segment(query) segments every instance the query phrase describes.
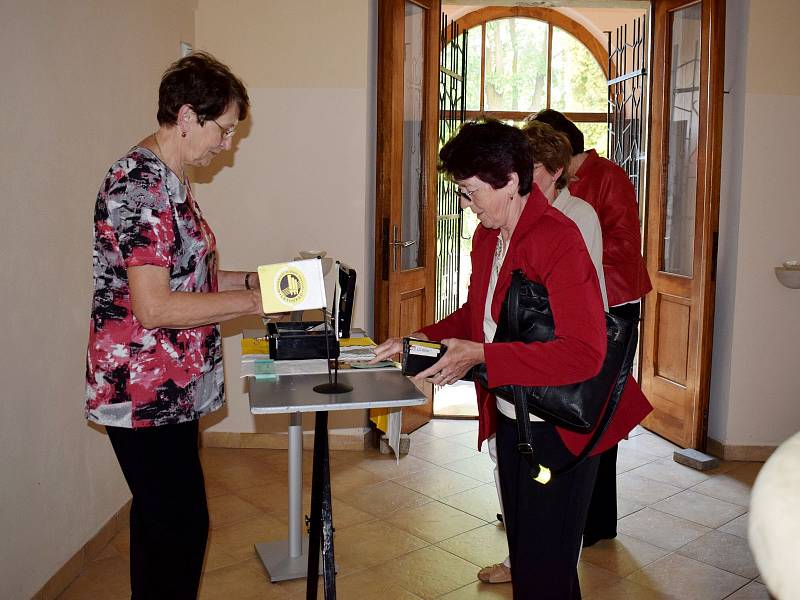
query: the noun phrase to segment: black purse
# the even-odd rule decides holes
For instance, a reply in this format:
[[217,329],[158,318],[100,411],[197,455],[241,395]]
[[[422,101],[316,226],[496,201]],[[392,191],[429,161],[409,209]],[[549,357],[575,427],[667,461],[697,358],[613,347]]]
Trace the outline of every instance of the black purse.
[[[531,386],[511,385],[489,388],[485,364],[479,365],[474,370],[474,379],[497,396],[514,403],[519,437],[518,448],[531,466],[533,479],[545,483],[554,476],[572,470],[589,455],[610,423],[617,406],[633,363],[638,336],[636,324],[606,312],[607,352],[600,372],[591,379],[573,384],[558,386]],[[527,279],[521,269],[512,272],[512,281],[503,303],[494,342],[543,342],[554,339],[555,326],[545,286]],[[549,423],[572,431],[584,434],[595,431],[584,449],[574,460],[558,469],[551,470],[537,463],[534,458],[529,412]]]

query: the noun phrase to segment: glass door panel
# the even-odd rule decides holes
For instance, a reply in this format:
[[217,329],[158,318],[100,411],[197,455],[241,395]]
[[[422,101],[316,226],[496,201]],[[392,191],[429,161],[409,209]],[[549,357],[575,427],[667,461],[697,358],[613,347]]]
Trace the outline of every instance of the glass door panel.
[[408,270],[424,266],[424,248],[422,248],[422,228],[424,207],[425,180],[426,176],[423,150],[425,141],[423,134],[425,59],[426,53],[426,28],[427,10],[411,2],[405,2],[404,74],[403,131],[402,230],[400,235],[393,231],[393,238],[395,265],[399,253],[401,270]]
[[668,100],[668,156],[666,178],[666,192],[663,202],[662,270],[669,273],[691,277],[693,273],[695,218],[697,187],[700,95],[701,7],[700,3],[671,12],[669,29],[670,79]]

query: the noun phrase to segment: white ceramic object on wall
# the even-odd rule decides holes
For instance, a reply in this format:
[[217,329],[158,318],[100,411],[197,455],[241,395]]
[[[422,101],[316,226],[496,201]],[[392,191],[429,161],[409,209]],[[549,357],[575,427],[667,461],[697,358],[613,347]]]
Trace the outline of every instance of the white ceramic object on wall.
[[775,267],[775,274],[779,282],[786,287],[794,289],[800,289],[800,267],[790,267],[782,266],[780,267]]

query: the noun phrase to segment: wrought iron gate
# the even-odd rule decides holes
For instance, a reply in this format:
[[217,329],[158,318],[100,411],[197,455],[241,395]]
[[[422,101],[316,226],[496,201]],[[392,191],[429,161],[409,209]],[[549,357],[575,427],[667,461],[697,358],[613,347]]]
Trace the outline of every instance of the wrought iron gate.
[[640,201],[644,192],[642,185],[643,164],[646,158],[646,148],[644,142],[645,104],[647,97],[647,73],[648,47],[647,14],[634,20],[630,26],[626,24],[617,28],[615,32],[608,32],[609,79],[608,84],[608,158],[624,169],[628,175],[637,193],[637,197]]
[[[459,275],[462,216],[456,187],[440,174],[438,179],[436,241],[436,295],[435,318],[437,322],[459,308]],[[466,99],[467,31],[459,33],[457,25],[442,14],[440,39],[439,98],[439,149],[453,135],[464,120]]]

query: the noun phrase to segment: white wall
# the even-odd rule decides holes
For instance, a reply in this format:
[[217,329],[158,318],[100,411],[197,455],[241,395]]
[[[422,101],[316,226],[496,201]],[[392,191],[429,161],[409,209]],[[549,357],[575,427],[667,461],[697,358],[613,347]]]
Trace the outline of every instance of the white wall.
[[2,3],[0,10],[0,82],[0,201],[4,218],[0,219],[2,340],[0,422],[0,597],[10,599],[30,598],[130,497],[106,435],[87,425],[83,415],[85,359],[89,322],[93,206],[99,185],[109,164],[156,127],[157,85],[165,66],[178,57],[179,40],[192,41],[194,0],[124,2],[117,0],[101,0],[66,3],[32,0]]
[[[320,249],[354,267],[359,275],[353,325],[372,330],[374,227],[374,183],[376,11],[374,1],[348,0],[333,3],[321,0],[282,3],[246,0],[236,3],[236,14],[231,13],[231,4],[223,0],[199,0],[196,24],[196,48],[210,51],[245,80],[252,102],[252,115],[240,126],[233,153],[197,176],[196,196],[217,237],[222,268],[253,269],[259,264],[292,259],[300,249]],[[239,374],[240,322],[223,328],[228,405],[208,421],[212,431],[239,432],[286,432],[286,416],[251,416]],[[365,427],[366,412],[354,411],[331,415],[331,428]]]
[[777,282],[772,269],[786,259],[800,256],[800,209],[794,183],[796,146],[800,133],[800,74],[787,66],[787,58],[800,55],[800,43],[793,29],[800,18],[800,5],[790,0],[742,0],[728,3],[728,20],[725,89],[730,91],[726,98],[720,226],[720,253],[709,425],[709,436],[727,445],[776,446],[800,428],[800,389],[796,375],[800,370],[800,291],[784,288]]

